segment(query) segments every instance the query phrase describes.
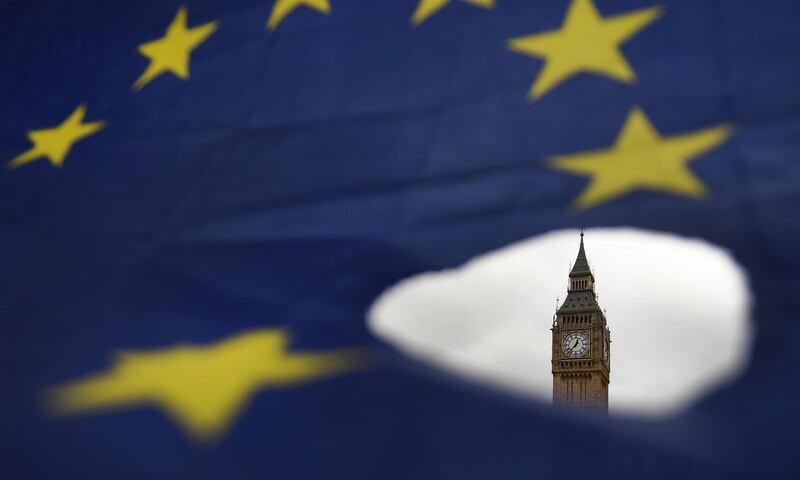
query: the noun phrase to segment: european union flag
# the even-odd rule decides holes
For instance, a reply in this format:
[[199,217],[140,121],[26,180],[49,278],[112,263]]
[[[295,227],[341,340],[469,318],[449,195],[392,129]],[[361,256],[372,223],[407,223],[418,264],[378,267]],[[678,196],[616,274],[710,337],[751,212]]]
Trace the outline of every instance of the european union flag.
[[[75,1],[3,1],[0,145],[0,236],[2,259],[0,442],[1,478],[324,478],[363,479],[604,478],[793,478],[800,473],[797,444],[800,343],[800,248],[800,28],[800,4],[791,1],[631,0],[293,0]],[[749,274],[757,332],[750,364],[741,377],[675,416],[660,420],[565,415],[537,402],[482,388],[411,359],[369,331],[366,314],[380,293],[407,276],[459,266],[475,256],[545,232],[578,225],[635,227],[705,239],[729,251]]]

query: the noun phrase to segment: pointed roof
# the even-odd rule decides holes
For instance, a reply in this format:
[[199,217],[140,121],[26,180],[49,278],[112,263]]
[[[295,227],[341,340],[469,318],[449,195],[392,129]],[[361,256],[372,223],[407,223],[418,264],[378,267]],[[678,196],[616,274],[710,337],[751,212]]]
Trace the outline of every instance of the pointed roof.
[[[593,289],[582,289],[580,290],[569,290],[567,296],[557,311],[558,314],[569,313],[599,312],[600,315],[605,317],[597,302],[597,298]],[[581,228],[581,240],[578,255],[569,276],[572,277],[593,276],[588,261],[584,248],[583,237],[583,232]]]
[[596,312],[600,311],[595,292],[583,290],[583,291],[570,291],[562,304],[558,309],[556,313],[592,312]]
[[592,275],[586,255],[583,240],[584,234],[581,228],[580,238],[581,236],[579,251],[576,260],[570,273],[568,277],[577,277],[581,276]]

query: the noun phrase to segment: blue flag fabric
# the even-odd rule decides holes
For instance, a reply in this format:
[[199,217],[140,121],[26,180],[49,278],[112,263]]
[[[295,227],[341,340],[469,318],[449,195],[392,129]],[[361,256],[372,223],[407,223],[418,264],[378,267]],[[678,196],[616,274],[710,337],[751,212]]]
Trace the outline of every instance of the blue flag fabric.
[[[289,0],[92,2],[3,1],[0,143],[1,315],[0,478],[576,478],[791,478],[800,471],[796,454],[798,363],[800,154],[800,3],[787,1],[419,1]],[[383,289],[414,273],[457,266],[473,256],[542,232],[577,226],[634,226],[707,239],[728,249],[749,273],[757,331],[752,362],[742,377],[677,417],[662,421],[576,418],[470,385],[406,358],[369,334],[364,314]],[[609,169],[575,153],[605,151],[624,165],[626,140],[688,149],[667,172]]]

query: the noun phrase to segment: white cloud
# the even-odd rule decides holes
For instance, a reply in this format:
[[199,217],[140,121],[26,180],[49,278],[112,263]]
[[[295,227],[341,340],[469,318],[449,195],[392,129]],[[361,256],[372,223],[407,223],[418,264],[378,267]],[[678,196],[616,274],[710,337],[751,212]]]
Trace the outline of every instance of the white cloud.
[[[612,412],[667,413],[675,411],[740,372],[749,357],[752,333],[749,319],[750,297],[745,274],[726,251],[703,241],[635,229],[594,229],[586,231],[586,250],[596,278],[600,306],[605,307],[612,336],[612,369],[609,399]],[[368,318],[374,332],[407,353],[468,377],[528,394],[550,403],[552,384],[550,368],[551,326],[557,297],[565,298],[570,261],[574,261],[578,247],[578,231],[564,230],[542,235],[475,258],[458,269],[416,275],[387,290],[374,304]]]

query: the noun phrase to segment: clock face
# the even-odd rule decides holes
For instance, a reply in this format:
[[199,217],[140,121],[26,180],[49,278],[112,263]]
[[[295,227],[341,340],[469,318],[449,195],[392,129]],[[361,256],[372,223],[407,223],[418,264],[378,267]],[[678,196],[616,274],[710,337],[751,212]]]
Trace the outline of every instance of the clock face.
[[577,331],[579,332],[571,332],[565,335],[562,339],[561,346],[563,353],[569,357],[574,358],[583,357],[588,353],[590,344],[588,335],[586,333]]

